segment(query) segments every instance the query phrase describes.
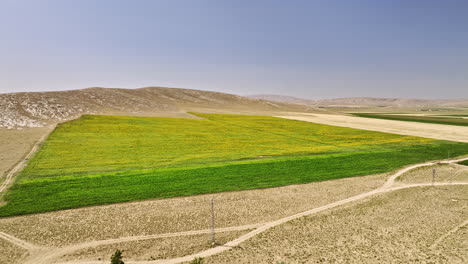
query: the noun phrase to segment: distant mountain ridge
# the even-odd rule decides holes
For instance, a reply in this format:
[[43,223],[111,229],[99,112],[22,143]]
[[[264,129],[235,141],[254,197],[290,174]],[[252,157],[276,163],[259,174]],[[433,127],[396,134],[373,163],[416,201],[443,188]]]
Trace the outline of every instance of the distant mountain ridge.
[[269,100],[271,101],[292,103],[317,107],[331,107],[335,106],[342,107],[366,107],[370,106],[375,107],[468,107],[468,99],[439,99],[435,100],[427,99],[418,99],[396,98],[385,98],[363,97],[353,97],[345,98],[327,99],[317,100],[303,99],[289,96],[273,95],[253,95],[249,98]]
[[0,128],[35,127],[40,127],[55,123],[72,119],[84,114],[154,115],[165,115],[165,113],[175,113],[183,116],[187,111],[219,111],[224,109],[236,111],[293,111],[306,112],[313,111],[314,107],[249,98],[231,94],[207,91],[160,87],[148,87],[136,89],[101,88],[97,87],[77,90],[50,92],[28,92],[0,94]]

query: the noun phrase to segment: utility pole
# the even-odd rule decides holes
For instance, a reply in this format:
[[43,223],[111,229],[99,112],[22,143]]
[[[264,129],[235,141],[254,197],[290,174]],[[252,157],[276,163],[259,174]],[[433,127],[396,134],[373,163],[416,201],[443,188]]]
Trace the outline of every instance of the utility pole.
[[432,175],[432,186],[434,186],[435,178],[436,174],[436,170],[437,169],[433,168]]
[[214,207],[214,198],[211,198],[211,202],[210,200],[211,206],[211,243],[214,247],[215,243],[215,224]]

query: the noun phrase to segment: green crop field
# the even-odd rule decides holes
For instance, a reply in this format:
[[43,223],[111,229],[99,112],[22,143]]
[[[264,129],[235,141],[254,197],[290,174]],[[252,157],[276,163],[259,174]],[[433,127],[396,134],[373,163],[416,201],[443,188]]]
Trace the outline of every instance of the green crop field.
[[397,115],[385,114],[363,113],[353,113],[354,116],[382,119],[390,120],[407,121],[416,122],[429,123],[449,125],[468,126],[468,119],[461,118],[464,116],[452,115],[445,115],[448,117],[438,116],[419,116]]
[[19,176],[15,184],[4,197],[8,203],[0,208],[0,217],[49,211],[95,205],[155,198],[163,198],[208,193],[280,186],[385,172],[409,164],[446,157],[448,151],[454,156],[468,154],[468,144],[346,128],[264,116],[197,114],[201,119],[106,116],[84,116],[79,119],[60,124],[49,137]]
[[437,115],[437,116],[452,117],[468,117],[468,114],[445,114],[441,115]]

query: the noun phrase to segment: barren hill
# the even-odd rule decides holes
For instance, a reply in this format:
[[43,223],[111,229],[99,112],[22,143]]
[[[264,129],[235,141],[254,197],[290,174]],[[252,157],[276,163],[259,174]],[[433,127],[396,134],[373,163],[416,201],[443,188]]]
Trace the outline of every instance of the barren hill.
[[421,99],[395,98],[384,98],[362,97],[355,97],[317,100],[303,99],[289,96],[273,95],[253,95],[249,98],[261,99],[279,102],[283,102],[299,104],[311,106],[330,107],[334,106],[343,107],[468,107],[468,99],[439,100]]
[[51,92],[35,92],[0,94],[0,127],[6,128],[25,127],[41,127],[49,124],[67,120],[77,117],[83,114],[107,114],[173,116],[187,116],[186,111],[227,112],[231,111],[246,112],[269,112],[292,111],[308,112],[313,111],[312,107],[250,98],[224,93],[195,90],[158,87],[148,87],[137,89],[93,88],[78,90]]

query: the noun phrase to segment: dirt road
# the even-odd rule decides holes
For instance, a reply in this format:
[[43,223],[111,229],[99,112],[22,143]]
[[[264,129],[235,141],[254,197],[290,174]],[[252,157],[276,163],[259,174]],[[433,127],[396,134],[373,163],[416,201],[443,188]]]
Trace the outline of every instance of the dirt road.
[[468,127],[447,125],[433,124],[413,122],[390,120],[378,119],[340,115],[318,114],[307,114],[305,113],[301,115],[286,115],[276,116],[283,118],[318,123],[330,125],[361,129],[377,131],[405,135],[416,136],[430,138],[463,142],[468,142]]
[[[87,242],[53,250],[45,250],[28,260],[26,263],[50,263],[64,255],[75,252],[82,249],[95,247],[103,245],[114,244],[122,242],[137,241],[159,238],[163,238],[207,234],[212,231],[208,229],[203,230],[198,230],[174,233],[160,234],[155,235],[139,236],[125,237],[121,238],[104,240]],[[1,232],[0,233],[0,238],[8,238],[7,240],[16,245],[29,250],[41,248],[40,247],[18,239]],[[240,231],[258,228],[261,224],[249,225],[216,229],[217,233],[223,232]]]
[[50,133],[50,132],[54,130],[54,128],[52,128],[48,133],[44,135],[35,143],[30,151],[26,156],[24,159],[23,159],[7,173],[5,179],[1,185],[0,186],[0,195],[2,195],[7,189],[13,181],[15,175],[25,167],[27,162],[36,152],[39,148],[42,142],[47,138]]
[[[172,259],[157,260],[151,261],[126,261],[127,263],[142,264],[171,263],[180,263],[192,260],[197,257],[206,257],[214,255],[234,247],[251,238],[271,228],[287,222],[291,220],[316,213],[378,194],[392,191],[423,186],[431,186],[433,183],[401,184],[395,185],[395,180],[406,172],[417,168],[434,165],[435,162],[426,163],[413,165],[402,169],[391,175],[383,185],[377,189],[319,207],[263,224],[242,226],[216,229],[216,232],[226,232],[230,231],[254,229],[254,230],[231,241],[223,245],[219,246],[194,254]],[[138,236],[89,242],[70,246],[62,248],[43,248],[15,238],[5,233],[0,233],[0,237],[29,251],[31,256],[26,260],[25,264],[46,264],[53,263],[62,256],[75,252],[80,249],[115,243],[130,241],[144,240],[156,238],[182,236],[201,234],[206,234],[210,230],[198,230],[185,232],[164,234],[145,236]],[[468,185],[468,182],[437,182],[432,185],[438,186],[451,185]],[[100,264],[105,262],[99,261],[78,261],[74,262],[65,262],[69,264],[83,264],[87,263]],[[464,160],[468,160],[467,158],[447,161],[442,161],[442,163],[456,163]]]

